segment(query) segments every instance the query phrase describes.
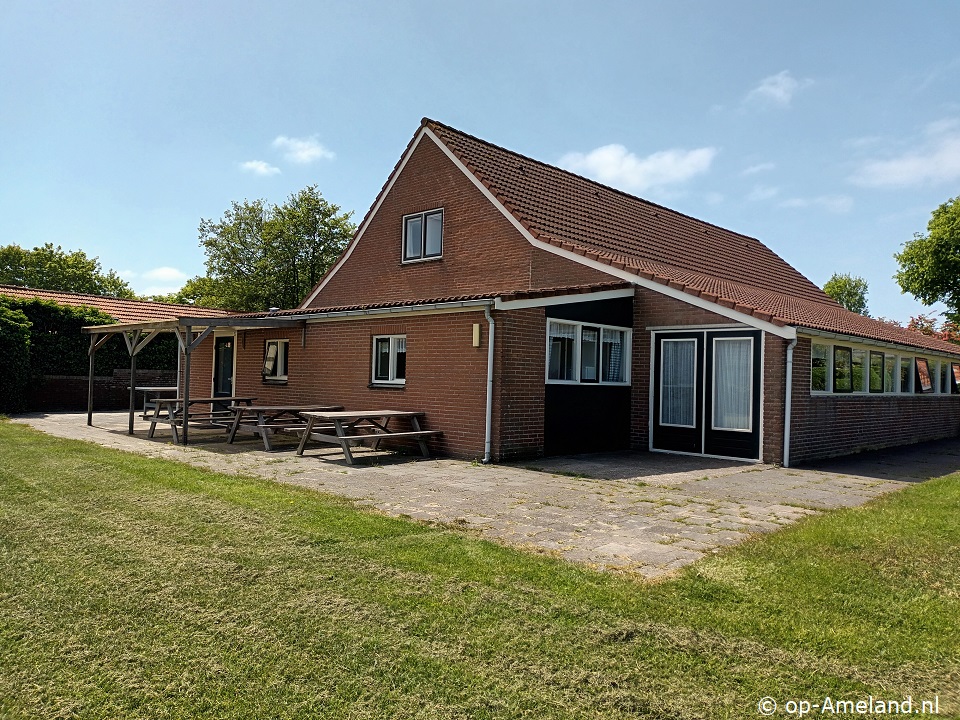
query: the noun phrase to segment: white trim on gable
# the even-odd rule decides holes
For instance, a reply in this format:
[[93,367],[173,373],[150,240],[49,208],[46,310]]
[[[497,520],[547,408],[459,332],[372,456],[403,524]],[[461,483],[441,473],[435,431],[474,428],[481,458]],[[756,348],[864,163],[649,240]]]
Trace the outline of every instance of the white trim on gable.
[[728,318],[786,339],[795,339],[796,329],[790,326],[781,327],[747,314],[708,301],[680,290],[644,278],[625,270],[620,270],[609,265],[588,259],[573,252],[556,247],[535,238],[490,191],[428,127],[423,127],[423,133],[432,139],[444,153],[524,237],[534,247],[627,281],[639,286]]
[[380,207],[384,201],[426,132],[427,128],[423,127],[409,147],[398,166],[392,174],[382,192],[345,252],[334,265],[328,273],[301,304],[298,309],[306,309],[341,267],[345,264],[360,241],[364,233],[371,223]]
[[633,297],[635,292],[633,288],[622,289],[563,295],[517,300],[503,300],[499,297],[495,299],[494,310],[510,310],[532,308],[601,300]]

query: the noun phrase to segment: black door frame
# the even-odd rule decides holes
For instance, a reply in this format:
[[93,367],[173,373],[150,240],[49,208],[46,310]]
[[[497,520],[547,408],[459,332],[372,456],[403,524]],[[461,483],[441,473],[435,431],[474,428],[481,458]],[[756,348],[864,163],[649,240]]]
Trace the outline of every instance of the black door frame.
[[[230,397],[235,395],[236,346],[236,334],[230,335],[217,335],[214,337],[213,360],[212,389],[211,397]],[[230,383],[231,387],[230,392],[225,394],[218,391],[219,379],[220,357],[220,343],[227,340],[231,341],[231,368]]]
[[[762,442],[762,377],[764,332],[750,328],[703,327],[699,328],[651,331],[651,342],[649,433],[648,445],[650,450],[750,461],[760,461]],[[752,372],[753,393],[751,405],[752,421],[750,432],[713,430],[713,381],[714,341],[719,338],[749,338],[753,339]],[[695,377],[696,417],[695,429],[660,425],[661,366],[662,344],[665,339],[696,339],[696,363]]]

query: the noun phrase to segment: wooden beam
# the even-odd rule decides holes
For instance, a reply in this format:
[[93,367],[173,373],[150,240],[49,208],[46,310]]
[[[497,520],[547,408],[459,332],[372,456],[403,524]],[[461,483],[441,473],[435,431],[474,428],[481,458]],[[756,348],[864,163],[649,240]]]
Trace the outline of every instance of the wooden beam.
[[160,334],[156,331],[148,331],[140,342],[135,346],[133,350],[133,354],[136,355],[142,350],[153,340]]
[[137,358],[135,349],[140,338],[141,330],[137,329],[130,333],[131,337],[128,338],[128,333],[123,333],[130,352],[130,357],[129,404],[128,435],[134,435],[134,421],[136,397],[136,374]]
[[182,439],[183,445],[188,445],[188,414],[190,390],[191,356],[194,344],[189,342],[192,332],[192,327],[188,325],[185,329],[185,334],[187,342],[185,349],[184,374],[183,413],[183,428]]
[[87,425],[92,427],[93,399],[94,373],[94,364],[96,348],[104,341],[102,340],[98,341],[98,336],[95,334],[91,334],[90,347],[88,351],[89,360],[88,383],[87,414]]
[[[189,349],[191,352],[205,340],[215,329],[213,326],[207,326],[189,345]],[[187,338],[192,334],[192,328],[188,327]]]

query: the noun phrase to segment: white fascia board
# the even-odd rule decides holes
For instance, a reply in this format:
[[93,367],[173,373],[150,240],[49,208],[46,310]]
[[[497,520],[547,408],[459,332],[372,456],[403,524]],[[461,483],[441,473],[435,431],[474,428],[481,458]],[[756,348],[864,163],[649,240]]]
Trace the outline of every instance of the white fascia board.
[[620,289],[536,298],[521,300],[504,300],[496,297],[494,310],[512,310],[559,305],[564,304],[612,299],[633,297],[635,293],[634,288],[624,288]]
[[790,326],[781,327],[747,314],[716,304],[674,288],[641,277],[628,271],[618,269],[606,264],[594,261],[570,251],[562,249],[536,239],[519,221],[429,128],[424,126],[422,135],[428,136],[532,246],[537,248],[634,284],[717,314],[786,339],[796,338],[796,329]]
[[913,355],[932,355],[946,357],[960,357],[960,349],[956,352],[951,354],[950,352],[930,349],[904,344],[890,342],[839,333],[799,327],[798,331],[801,335],[855,344],[886,348],[896,350],[901,352],[905,351]]
[[307,309],[310,304],[341,267],[347,262],[353,251],[359,243],[364,233],[371,223],[383,202],[389,194],[397,179],[401,174],[409,159],[417,148],[427,129],[424,126],[418,134],[403,157],[400,163],[389,179],[386,186],[364,222],[358,230],[346,251],[335,264],[327,275],[307,298],[302,303],[299,309]]

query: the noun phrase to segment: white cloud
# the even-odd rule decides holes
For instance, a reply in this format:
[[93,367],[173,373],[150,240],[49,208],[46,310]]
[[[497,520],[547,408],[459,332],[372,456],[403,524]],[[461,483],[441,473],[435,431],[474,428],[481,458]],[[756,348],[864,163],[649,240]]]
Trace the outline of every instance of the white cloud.
[[925,129],[923,138],[919,140],[916,147],[891,158],[868,160],[849,177],[850,181],[857,185],[869,187],[897,187],[954,182],[960,178],[960,123],[955,118],[930,123]]
[[642,158],[628,151],[623,145],[613,144],[597,148],[587,153],[572,152],[565,155],[559,161],[560,166],[572,171],[582,173],[608,185],[636,191],[643,191],[657,187],[685,182],[697,175],[707,172],[717,152],[716,148],[708,147],[691,150],[676,149],[657,152]]
[[724,200],[724,195],[720,193],[716,192],[708,192],[705,196],[706,202],[710,205],[717,205],[721,204]]
[[188,279],[187,275],[181,271],[175,268],[167,266],[163,266],[146,271],[141,276],[147,280],[159,282],[177,282],[182,284]]
[[240,163],[240,168],[245,171],[261,176],[269,176],[281,173],[279,168],[271,165],[264,161],[258,160],[245,161],[247,162]]
[[741,171],[741,176],[748,176],[772,170],[776,167],[774,163],[770,162],[766,162],[750,166]]
[[825,195],[812,198],[791,198],[779,203],[779,206],[785,208],[819,208],[824,209],[830,212],[839,214],[848,212],[852,209],[853,201],[851,197],[843,195]]
[[319,142],[316,136],[311,136],[307,138],[292,138],[281,135],[273,141],[272,146],[284,152],[285,159],[296,164],[306,164],[323,159],[335,159],[335,154]]
[[770,199],[776,196],[779,192],[779,188],[761,185],[757,185],[753,189],[747,196],[747,200],[752,201],[761,201]]
[[779,73],[767,77],[761,80],[759,84],[748,93],[745,99],[745,103],[780,107],[784,108],[789,107],[794,96],[798,91],[813,84],[811,79],[797,80],[785,69]]

